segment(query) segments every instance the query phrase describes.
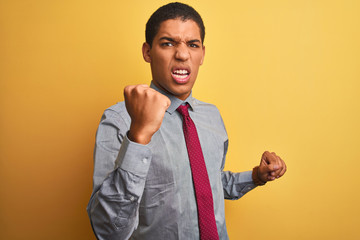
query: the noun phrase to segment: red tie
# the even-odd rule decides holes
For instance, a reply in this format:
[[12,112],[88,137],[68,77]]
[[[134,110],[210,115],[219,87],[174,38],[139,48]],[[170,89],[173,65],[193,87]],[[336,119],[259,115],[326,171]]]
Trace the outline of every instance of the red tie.
[[192,176],[194,185],[197,204],[198,213],[198,217],[200,236],[201,240],[219,240],[215,218],[214,212],[212,192],[203,155],[200,143],[195,125],[189,115],[188,110],[189,104],[186,105],[181,105],[176,109],[183,116],[183,130],[191,168],[192,172]]

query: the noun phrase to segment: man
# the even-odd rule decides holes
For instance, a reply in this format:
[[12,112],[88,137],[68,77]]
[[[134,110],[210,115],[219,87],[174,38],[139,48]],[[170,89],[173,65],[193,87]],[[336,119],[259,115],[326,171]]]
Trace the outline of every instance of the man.
[[282,159],[274,153],[265,152],[262,156],[260,165],[249,172],[235,173],[223,171],[228,144],[227,136],[220,113],[215,106],[200,101],[192,97],[191,91],[196,79],[199,67],[203,63],[205,52],[204,41],[205,29],[200,15],[191,7],[180,3],[171,3],[158,9],[150,18],[146,26],[146,40],[142,49],[144,60],[150,64],[152,75],[151,86],[143,85],[127,86],[124,91],[125,101],[106,109],[98,127],[94,157],[94,190],[87,208],[93,229],[98,239],[207,239],[228,239],[225,222],[224,209],[224,199],[238,199],[252,189],[282,176],[286,170],[286,166]]

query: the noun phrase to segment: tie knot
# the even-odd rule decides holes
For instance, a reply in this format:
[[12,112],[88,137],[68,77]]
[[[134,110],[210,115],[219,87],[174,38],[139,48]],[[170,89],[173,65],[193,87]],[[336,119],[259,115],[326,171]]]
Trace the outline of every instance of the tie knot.
[[189,105],[187,104],[185,105],[180,105],[177,109],[178,112],[184,117],[190,116],[189,115],[188,111]]

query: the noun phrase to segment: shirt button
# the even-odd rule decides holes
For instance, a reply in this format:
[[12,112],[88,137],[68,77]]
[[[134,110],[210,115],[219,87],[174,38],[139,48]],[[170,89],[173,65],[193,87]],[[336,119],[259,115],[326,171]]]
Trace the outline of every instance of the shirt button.
[[249,187],[248,186],[248,190],[251,190],[253,188]]
[[132,202],[135,200],[134,196],[131,196],[130,199],[131,203]]
[[148,161],[148,159],[147,158],[143,158],[142,161],[145,165]]

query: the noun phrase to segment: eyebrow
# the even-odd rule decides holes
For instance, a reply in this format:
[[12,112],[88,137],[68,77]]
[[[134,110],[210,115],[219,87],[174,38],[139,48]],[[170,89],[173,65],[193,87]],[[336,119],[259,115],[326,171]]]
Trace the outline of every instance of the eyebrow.
[[188,43],[201,43],[201,41],[197,39],[192,40],[188,41]]
[[[178,42],[174,39],[169,37],[162,37],[158,40],[166,40],[172,42]],[[195,39],[187,41],[187,43],[201,43],[201,41],[197,39]]]

